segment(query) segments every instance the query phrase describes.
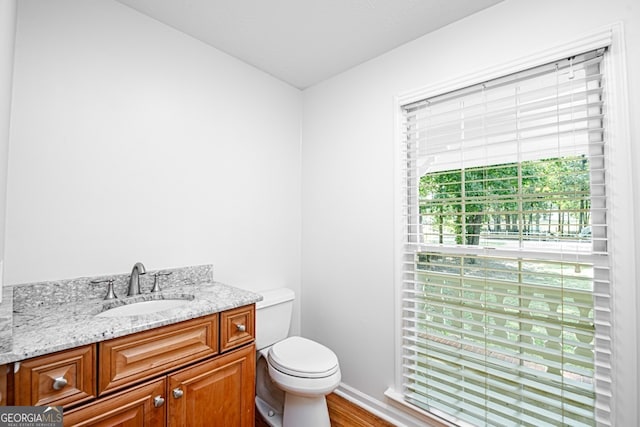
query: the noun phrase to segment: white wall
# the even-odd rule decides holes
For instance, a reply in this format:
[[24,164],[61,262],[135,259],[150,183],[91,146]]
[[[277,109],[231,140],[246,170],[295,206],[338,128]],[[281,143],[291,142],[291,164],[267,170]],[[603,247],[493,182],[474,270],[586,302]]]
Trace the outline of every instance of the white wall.
[[[623,21],[625,25],[629,82],[630,118],[638,117],[640,104],[640,3],[634,0],[613,0],[605,3],[598,0],[508,0],[489,9],[430,34],[305,91],[303,102],[303,126],[302,275],[303,279],[302,334],[328,345],[337,353],[341,363],[344,383],[377,400],[384,401],[383,393],[394,381],[394,96],[517,60],[617,21]],[[618,404],[636,406],[637,385],[634,377],[638,367],[630,366],[628,384],[636,392],[618,397]],[[629,180],[634,186],[636,213],[640,194],[639,176],[636,172]],[[633,120],[632,142],[640,135],[640,122]],[[633,164],[640,164],[640,151],[636,145],[633,149]],[[635,302],[631,301],[625,309],[630,308],[632,319]]]
[[213,263],[215,280],[254,290],[286,285],[300,292],[300,148],[301,92],[219,51],[112,0],[20,0],[18,7],[10,163],[8,181],[5,280],[9,284],[128,272],[137,260],[150,269]]
[[[14,52],[17,0],[0,0],[0,289],[3,285],[3,279],[5,227],[6,211],[6,194],[8,159],[12,82],[14,59]],[[0,302],[2,293],[0,290]]]

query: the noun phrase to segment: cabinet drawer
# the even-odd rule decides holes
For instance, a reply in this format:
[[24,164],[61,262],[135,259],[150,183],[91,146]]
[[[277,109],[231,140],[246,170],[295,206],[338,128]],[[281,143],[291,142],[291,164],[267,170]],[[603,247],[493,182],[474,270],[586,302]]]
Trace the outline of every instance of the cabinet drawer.
[[229,310],[221,313],[221,352],[229,350],[253,341],[255,334],[255,305],[251,305]]
[[198,360],[217,354],[218,350],[218,314],[207,316],[102,342],[99,345],[100,374],[99,389],[99,395],[120,389],[131,384]]
[[95,345],[86,346],[25,360],[20,363],[19,369],[15,376],[15,406],[27,406],[42,405],[67,407],[94,398],[96,394],[96,385],[94,380],[96,376],[95,353]]
[[9,370],[12,365],[0,365],[0,406],[6,406],[10,404],[8,403],[13,403],[13,399],[9,399],[9,397],[7,394],[8,390],[8,384]]
[[166,425],[166,405],[164,401],[166,389],[165,377],[153,381],[109,396],[70,411],[64,411],[63,422],[65,426],[143,426],[162,427]]

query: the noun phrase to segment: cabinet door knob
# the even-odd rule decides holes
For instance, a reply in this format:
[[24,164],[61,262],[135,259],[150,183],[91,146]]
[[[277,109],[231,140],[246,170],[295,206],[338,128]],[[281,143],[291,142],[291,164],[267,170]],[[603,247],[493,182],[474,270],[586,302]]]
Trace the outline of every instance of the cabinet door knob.
[[243,324],[236,324],[237,331],[242,332],[246,332],[246,326]]
[[155,397],[153,402],[155,407],[158,408],[162,406],[164,404],[165,400],[162,396],[159,395]]
[[182,397],[184,393],[181,389],[177,388],[176,388],[172,390],[173,397],[177,399]]
[[54,379],[53,384],[53,389],[56,390],[60,390],[65,387],[68,383],[67,379],[63,377],[58,377]]

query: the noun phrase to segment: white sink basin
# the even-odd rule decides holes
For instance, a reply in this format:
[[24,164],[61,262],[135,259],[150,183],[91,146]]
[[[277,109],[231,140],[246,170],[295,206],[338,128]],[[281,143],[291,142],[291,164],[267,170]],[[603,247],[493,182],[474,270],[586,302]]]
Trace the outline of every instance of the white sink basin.
[[191,300],[185,299],[157,299],[159,300],[141,301],[119,306],[103,311],[95,316],[99,317],[118,317],[142,315],[183,307],[189,304]]

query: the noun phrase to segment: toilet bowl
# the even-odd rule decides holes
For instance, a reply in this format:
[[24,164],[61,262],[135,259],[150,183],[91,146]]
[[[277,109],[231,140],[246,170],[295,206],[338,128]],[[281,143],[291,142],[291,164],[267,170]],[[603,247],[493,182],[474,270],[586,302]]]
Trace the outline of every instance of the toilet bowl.
[[[264,300],[257,305],[256,316],[256,343],[258,348],[256,376],[256,408],[266,423],[273,427],[330,427],[330,423],[325,396],[337,388],[342,378],[337,357],[330,349],[312,340],[297,336],[287,337],[290,319],[290,307],[293,301],[293,292],[286,289],[263,293]],[[273,331],[276,327],[285,328],[287,333]],[[286,312],[276,314],[276,310]],[[264,334],[260,331],[265,328]],[[286,325],[281,324],[286,320]]]

